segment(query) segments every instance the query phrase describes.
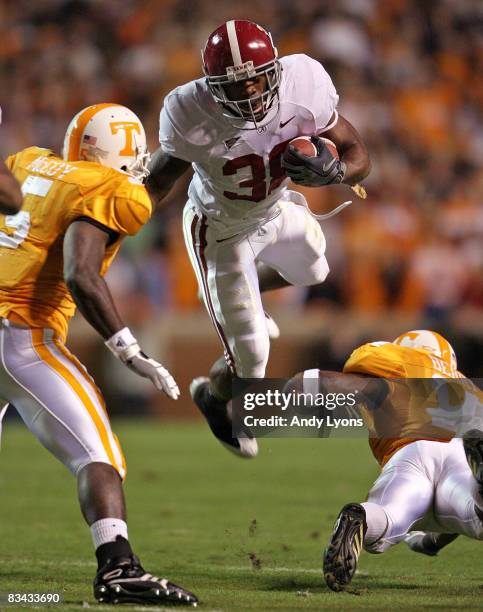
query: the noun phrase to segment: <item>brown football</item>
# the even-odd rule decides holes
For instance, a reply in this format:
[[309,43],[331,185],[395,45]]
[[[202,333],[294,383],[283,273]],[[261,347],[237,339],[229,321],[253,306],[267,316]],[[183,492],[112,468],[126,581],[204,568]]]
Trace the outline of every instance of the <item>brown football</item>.
[[317,150],[315,145],[311,141],[309,136],[300,136],[291,140],[289,144],[295,148],[300,153],[309,157],[315,157],[317,154]]
[[[309,157],[315,157],[317,154],[317,150],[316,146],[312,143],[309,136],[299,136],[291,140],[289,144],[299,151],[300,153]],[[327,147],[333,156],[338,159],[339,157],[337,149],[334,143],[330,140],[326,138],[320,137]]]

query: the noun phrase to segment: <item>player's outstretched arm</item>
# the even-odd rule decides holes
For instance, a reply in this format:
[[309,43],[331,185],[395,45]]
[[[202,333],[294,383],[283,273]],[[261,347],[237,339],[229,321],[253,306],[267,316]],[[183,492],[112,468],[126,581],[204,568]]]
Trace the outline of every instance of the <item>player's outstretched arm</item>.
[[370,173],[371,165],[368,151],[359,134],[351,123],[339,114],[337,122],[333,127],[324,132],[320,135],[331,140],[335,144],[341,160],[346,165],[344,176],[342,182],[350,185],[354,185],[361,181]]
[[0,160],[0,214],[10,215],[15,214],[21,209],[23,198],[19,183],[17,181],[4,163]]
[[160,148],[152,155],[149,167],[150,173],[145,181],[145,185],[156,209],[161,202],[171,189],[178,178],[179,178],[191,167],[190,163],[167,154]]
[[[329,371],[319,370],[316,392],[323,394],[333,393],[336,394],[341,393],[347,395],[357,391],[357,403],[356,407],[361,404],[372,410],[381,406],[390,392],[390,387],[388,381],[382,378],[370,377],[360,374],[344,373],[333,371]],[[313,384],[307,385],[304,382],[304,372],[300,372],[290,379],[284,387],[284,391],[289,393],[293,391],[297,394],[306,392],[307,386],[312,390]],[[354,416],[337,413],[337,416]],[[342,410],[347,410],[346,406]]]
[[119,316],[108,286],[100,273],[104,258],[106,248],[113,234],[108,228],[102,229],[101,224],[94,225],[90,222],[77,220],[68,227],[63,244],[64,270],[64,279],[78,308],[84,317],[106,341],[107,348],[128,367],[137,374],[145,378],[149,378],[157,389],[164,392],[173,399],[177,399],[179,395],[178,386],[168,371],[159,363],[144,354],[132,333]]

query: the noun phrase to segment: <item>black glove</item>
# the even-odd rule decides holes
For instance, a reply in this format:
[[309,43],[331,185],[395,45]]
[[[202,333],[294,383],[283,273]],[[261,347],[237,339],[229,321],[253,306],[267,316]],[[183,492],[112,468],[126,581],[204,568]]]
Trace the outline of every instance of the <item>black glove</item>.
[[282,165],[285,170],[287,175],[297,184],[313,187],[324,186],[324,185],[341,183],[344,177],[346,169],[346,164],[333,156],[322,139],[316,136],[311,136],[311,142],[316,146],[317,152],[317,157],[309,157],[301,153],[292,146],[290,144],[285,151],[282,160]]

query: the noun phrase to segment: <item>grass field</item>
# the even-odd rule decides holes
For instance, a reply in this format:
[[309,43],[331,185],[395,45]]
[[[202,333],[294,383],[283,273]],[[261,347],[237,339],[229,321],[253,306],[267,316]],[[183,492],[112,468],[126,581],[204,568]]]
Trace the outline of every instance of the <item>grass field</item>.
[[[260,456],[254,461],[243,461],[229,455],[212,437],[202,424],[172,424],[120,422],[115,424],[127,457],[129,471],[126,486],[132,543],[149,571],[164,575],[197,593],[201,600],[200,609],[208,611],[283,610],[468,610],[483,609],[482,544],[460,538],[436,559],[413,554],[403,544],[378,557],[363,553],[352,593],[335,594],[326,589],[320,570],[322,552],[338,510],[345,502],[363,499],[378,470],[364,440],[262,439]],[[44,451],[27,430],[17,424],[5,424],[0,471],[1,515],[0,593],[46,591],[63,593],[64,604],[47,609],[80,610],[96,606],[90,585],[96,569],[89,530],[84,526],[76,503],[74,479]],[[144,610],[139,606],[124,606],[122,610]],[[19,609],[0,605],[1,611]]]

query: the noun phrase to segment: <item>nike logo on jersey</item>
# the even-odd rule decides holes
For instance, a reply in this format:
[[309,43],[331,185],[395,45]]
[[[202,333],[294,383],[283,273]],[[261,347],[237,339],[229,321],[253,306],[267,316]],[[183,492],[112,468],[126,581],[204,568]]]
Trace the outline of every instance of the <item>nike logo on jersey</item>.
[[284,127],[296,117],[294,116],[291,117],[291,118],[284,122],[280,122],[280,128],[282,128]]

